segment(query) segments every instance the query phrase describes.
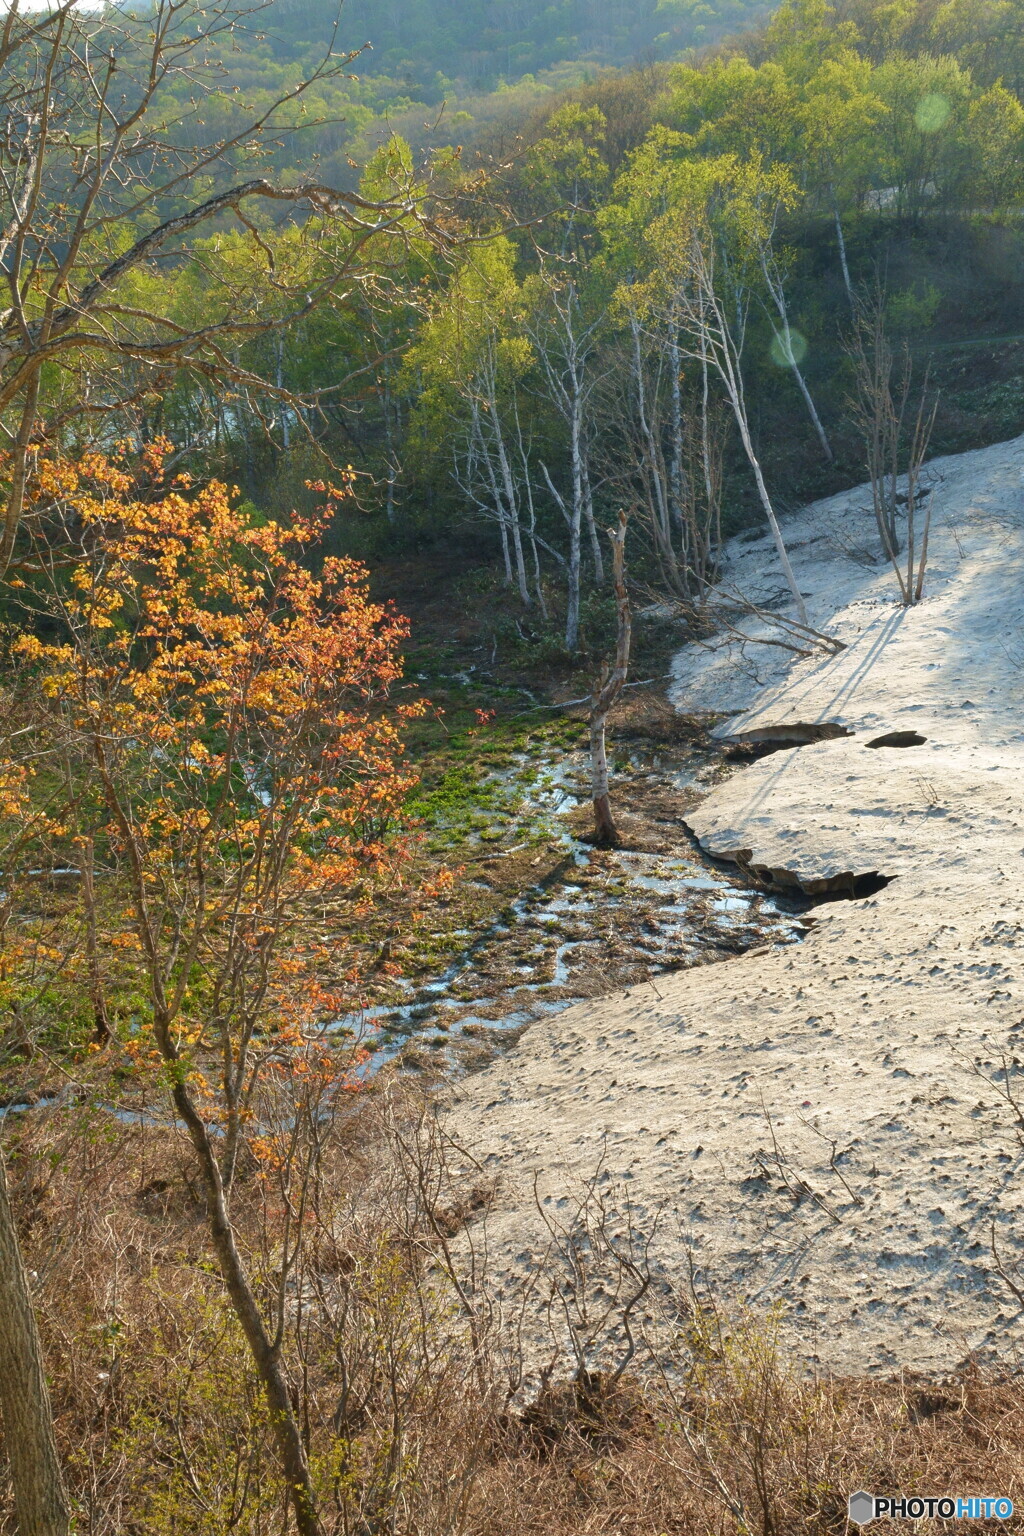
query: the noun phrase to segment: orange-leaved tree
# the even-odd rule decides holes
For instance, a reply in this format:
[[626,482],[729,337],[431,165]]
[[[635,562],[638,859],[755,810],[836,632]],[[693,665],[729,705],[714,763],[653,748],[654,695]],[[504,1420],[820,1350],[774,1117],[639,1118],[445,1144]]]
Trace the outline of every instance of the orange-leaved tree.
[[[346,1004],[344,984],[321,984],[325,956],[318,939],[324,906],[394,877],[401,848],[396,836],[411,776],[402,766],[402,721],[420,706],[394,701],[405,623],[369,598],[366,571],[352,561],[327,558],[314,568],[317,541],[347,487],[324,487],[328,510],[320,517],[259,525],[220,483],[194,490],[184,478],[163,484],[164,444],[156,444],[133,480],[123,461],[93,453],[75,463],[43,458],[33,488],[45,510],[46,542],[38,547],[37,584],[49,623],[22,635],[15,648],[42,693],[49,740],[75,786],[80,845],[101,849],[122,896],[149,1003],[130,1049],[156,1064],[200,1166],[216,1260],[263,1386],[295,1522],[303,1536],[320,1528],[284,1345],[291,1278],[300,1253],[309,1187],[299,1129],[335,1089],[349,1085],[352,1058],[329,1029]],[[278,1181],[287,1217],[271,1276],[250,1271],[231,1217],[232,1187],[243,1156],[250,1167],[265,1161]],[[295,1088],[290,1112],[281,1114],[282,1082]],[[268,1138],[271,1123],[287,1132]]]

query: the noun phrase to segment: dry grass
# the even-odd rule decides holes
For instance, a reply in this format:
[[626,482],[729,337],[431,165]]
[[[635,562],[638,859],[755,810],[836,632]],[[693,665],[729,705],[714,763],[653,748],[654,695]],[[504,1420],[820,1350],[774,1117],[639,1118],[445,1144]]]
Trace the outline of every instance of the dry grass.
[[[322,1502],[324,1531],[346,1536],[659,1536],[819,1536],[845,1530],[847,1493],[861,1485],[877,1492],[1024,1494],[1024,1395],[1013,1375],[1000,1379],[971,1368],[948,1380],[809,1381],[791,1368],[779,1343],[779,1318],[743,1316],[647,1273],[640,1236],[612,1237],[607,1210],[590,1189],[558,1230],[524,1308],[547,1306],[552,1339],[572,1331],[578,1345],[539,1371],[514,1303],[498,1301],[487,1271],[483,1238],[492,1187],[463,1151],[448,1145],[425,1110],[381,1094],[334,1126],[324,1149],[318,1207],[289,1307],[288,1359]],[[101,1109],[36,1110],[5,1131],[26,1253],[33,1270],[80,1533],[280,1533],[286,1530],[282,1491],[257,1383],[207,1253],[204,1216],[187,1149],[173,1130],[122,1124]],[[254,1273],[267,1296],[273,1291],[279,1220],[272,1183],[254,1173],[240,1187],[234,1214]]]

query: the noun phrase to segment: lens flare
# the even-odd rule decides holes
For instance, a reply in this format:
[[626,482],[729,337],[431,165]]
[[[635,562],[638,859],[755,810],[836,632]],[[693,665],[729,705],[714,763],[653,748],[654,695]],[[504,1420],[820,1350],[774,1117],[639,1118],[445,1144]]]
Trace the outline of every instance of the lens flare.
[[923,96],[919,102],[915,111],[915,123],[919,130],[925,133],[933,133],[939,131],[945,124],[951,112],[951,104],[948,98],[938,93],[930,93]]
[[790,326],[788,334],[788,347],[786,335],[776,332],[770,345],[770,357],[777,367],[790,367],[800,364],[806,356],[808,347],[805,337],[797,330]]

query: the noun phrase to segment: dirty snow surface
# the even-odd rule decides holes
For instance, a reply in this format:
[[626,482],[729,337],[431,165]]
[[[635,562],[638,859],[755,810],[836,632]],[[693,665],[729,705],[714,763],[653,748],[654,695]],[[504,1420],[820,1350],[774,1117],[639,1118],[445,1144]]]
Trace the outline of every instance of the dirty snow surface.
[[[726,642],[689,646],[678,656],[673,696],[680,709],[732,712],[720,735],[831,723],[852,734],[779,751],[739,769],[684,818],[706,850],[786,884],[874,892],[821,905],[809,937],[609,995],[533,1026],[510,1054],[459,1087],[451,1129],[500,1180],[487,1243],[509,1287],[528,1273],[548,1236],[540,1212],[560,1209],[594,1174],[635,1224],[656,1230],[650,1256],[664,1275],[710,1287],[724,1305],[782,1306],[793,1350],[815,1368],[837,1372],[943,1371],[968,1358],[1010,1361],[1024,1336],[1015,1290],[1024,1284],[1024,439],[933,463],[934,523],[924,602],[909,612],[897,606],[863,488],[809,507],[786,524],[786,537],[813,622],[847,647],[806,657],[761,642],[763,623],[745,618]],[[786,611],[782,577],[767,539],[732,544],[725,586],[753,597],[763,613]],[[890,732],[913,732],[923,743],[870,748],[868,743]]]

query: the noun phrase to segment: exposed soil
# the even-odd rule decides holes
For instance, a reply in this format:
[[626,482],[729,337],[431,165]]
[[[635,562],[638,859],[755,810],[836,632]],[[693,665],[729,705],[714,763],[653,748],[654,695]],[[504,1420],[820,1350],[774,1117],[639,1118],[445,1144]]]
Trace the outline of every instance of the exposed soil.
[[[680,705],[742,712],[720,728],[723,740],[831,722],[843,733],[773,752],[719,782],[685,817],[708,852],[783,886],[853,895],[820,911],[809,938],[609,996],[533,1027],[509,1056],[462,1086],[451,1127],[503,1186],[488,1222],[490,1251],[512,1285],[523,1282],[545,1233],[544,1212],[574,1198],[598,1173],[618,1230],[640,1235],[667,1280],[692,1277],[722,1302],[781,1308],[790,1348],[817,1370],[890,1373],[896,1366],[928,1371],[1020,1357],[1024,1238],[1021,1113],[1022,925],[1020,902],[1024,741],[1020,710],[1024,621],[1024,438],[929,466],[936,497],[925,601],[908,611],[898,607],[863,488],[805,509],[787,525],[794,568],[815,622],[844,647],[801,658],[780,649],[761,621],[680,654],[674,691]],[[732,545],[726,579],[765,611],[786,609],[786,592],[765,540]],[[898,732],[899,750],[868,749]]]

